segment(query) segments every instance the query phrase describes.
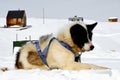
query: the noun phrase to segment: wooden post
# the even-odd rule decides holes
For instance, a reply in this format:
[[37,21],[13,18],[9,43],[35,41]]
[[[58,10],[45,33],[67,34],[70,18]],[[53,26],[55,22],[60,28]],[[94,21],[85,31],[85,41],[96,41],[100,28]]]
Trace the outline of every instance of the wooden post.
[[18,41],[18,34],[16,34],[16,41]]
[[44,25],[45,21],[44,17],[45,19],[44,15],[45,17],[44,12],[44,7],[43,9],[43,23]]
[[31,35],[29,35],[29,39],[31,42]]

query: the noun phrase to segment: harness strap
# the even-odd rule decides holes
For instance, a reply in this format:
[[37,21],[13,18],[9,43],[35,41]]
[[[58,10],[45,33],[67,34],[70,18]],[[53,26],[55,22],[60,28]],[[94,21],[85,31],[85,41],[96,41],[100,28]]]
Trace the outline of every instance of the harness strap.
[[71,46],[70,46],[66,43],[62,41],[59,41],[61,45],[68,49],[69,50],[74,53],[74,52]]
[[76,53],[71,49],[73,48],[66,43],[62,41],[60,41],[54,37],[49,41],[49,43],[45,48],[43,51],[43,53],[40,48],[40,44],[39,41],[37,41],[35,42],[36,50],[37,50],[39,55],[44,63],[44,64],[48,66],[46,58],[46,56],[48,52],[49,47],[51,43],[54,39],[58,40],[60,44],[69,50],[73,53]]
[[44,52],[41,51],[39,41],[37,41],[35,42],[36,48],[38,52],[39,55],[44,63],[44,64],[48,66],[47,62],[46,57],[49,47],[51,43],[55,38],[52,38],[47,46],[48,47],[44,47],[46,48],[42,51]]

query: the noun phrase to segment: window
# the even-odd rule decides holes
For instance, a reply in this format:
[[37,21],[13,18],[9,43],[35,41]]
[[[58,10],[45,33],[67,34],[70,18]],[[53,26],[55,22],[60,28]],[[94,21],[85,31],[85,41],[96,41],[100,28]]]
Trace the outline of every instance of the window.
[[14,18],[13,20],[14,24],[16,22],[16,18]]
[[21,18],[18,18],[18,22],[21,22]]

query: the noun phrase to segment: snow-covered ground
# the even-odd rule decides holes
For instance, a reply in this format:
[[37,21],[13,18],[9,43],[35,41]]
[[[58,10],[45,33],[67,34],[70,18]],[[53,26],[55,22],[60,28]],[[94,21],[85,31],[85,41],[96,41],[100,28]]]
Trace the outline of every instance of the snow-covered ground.
[[[113,23],[105,22],[98,22],[98,24],[94,30],[93,33],[94,33],[93,38],[93,42],[95,46],[95,49],[92,51],[83,53],[82,56],[82,62],[86,63],[90,63],[98,65],[103,66],[110,68],[110,70],[82,70],[78,71],[60,70],[56,70],[47,71],[38,69],[28,70],[16,70],[14,66],[15,60],[15,53],[13,53],[13,41],[20,40],[28,40],[30,39],[35,40],[37,39],[38,40],[41,35],[48,34],[52,33],[55,34],[59,31],[61,27],[66,27],[64,26],[70,23],[67,19],[45,19],[45,23],[43,25],[43,20],[38,18],[28,18],[27,23],[27,24],[33,26],[27,29],[21,30],[21,28],[2,28],[5,24],[5,20],[4,18],[0,18],[0,68],[4,67],[8,67],[9,70],[5,72],[0,71],[0,80],[120,80],[120,46],[120,23],[118,22]],[[89,20],[85,20],[85,24],[86,23],[90,24],[94,22],[94,21]]]

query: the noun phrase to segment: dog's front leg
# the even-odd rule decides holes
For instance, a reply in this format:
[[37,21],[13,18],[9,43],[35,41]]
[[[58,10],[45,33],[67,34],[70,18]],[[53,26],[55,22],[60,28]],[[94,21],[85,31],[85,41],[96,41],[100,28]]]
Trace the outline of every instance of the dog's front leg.
[[101,66],[90,64],[86,64],[88,65],[92,68],[91,69],[97,70],[108,69],[109,69],[109,68]]
[[75,62],[71,62],[67,64],[64,68],[64,69],[73,70],[87,70],[94,69],[97,70],[95,69],[99,70],[104,69],[108,69],[108,68],[94,65],[90,64],[82,63]]

